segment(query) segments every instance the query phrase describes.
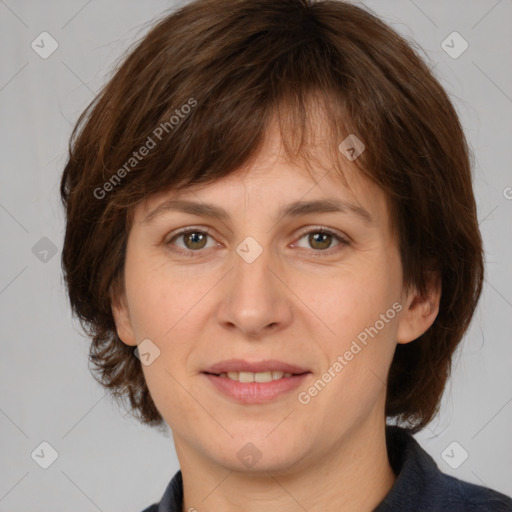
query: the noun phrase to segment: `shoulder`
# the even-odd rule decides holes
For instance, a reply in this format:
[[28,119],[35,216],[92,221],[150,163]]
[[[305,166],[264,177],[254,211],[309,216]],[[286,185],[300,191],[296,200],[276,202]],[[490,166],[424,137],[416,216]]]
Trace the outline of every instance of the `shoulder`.
[[490,488],[470,483],[442,473],[440,473],[437,479],[446,493],[450,491],[457,507],[462,512],[512,512],[512,498]]
[[388,453],[391,465],[397,477],[394,485],[388,494],[374,512],[437,512],[441,511],[460,512],[512,512],[512,498],[492,489],[464,481],[444,473],[439,469],[433,459],[407,430],[397,427],[388,426],[386,430]]
[[158,512],[158,504],[154,504],[144,509],[142,512]]
[[167,486],[160,501],[151,505],[143,510],[142,512],[181,512],[183,501],[183,486],[181,470],[179,470],[173,477]]

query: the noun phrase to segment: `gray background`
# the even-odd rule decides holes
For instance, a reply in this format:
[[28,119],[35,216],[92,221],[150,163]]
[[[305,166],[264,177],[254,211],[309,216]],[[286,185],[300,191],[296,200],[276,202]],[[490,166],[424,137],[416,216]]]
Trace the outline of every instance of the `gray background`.
[[[1,321],[0,396],[1,459],[0,480],[0,511],[138,511],[159,499],[178,465],[169,431],[165,436],[139,424],[111,402],[90,374],[87,366],[88,340],[81,335],[77,321],[72,319],[63,290],[59,261],[64,225],[58,192],[59,178],[66,161],[67,142],[74,122],[108,77],[111,67],[131,44],[146,33],[150,22],[177,4],[167,1],[28,1],[0,0],[0,43],[2,48],[0,74],[1,151],[0,198],[1,253],[0,302]],[[416,436],[444,472],[512,495],[512,344],[509,339],[512,325],[512,242],[510,222],[512,212],[511,133],[512,105],[512,0],[446,1],[393,0],[364,2],[409,39],[417,41],[457,107],[474,152],[475,187],[486,252],[487,274],[484,292],[472,326],[456,356],[454,374],[444,396],[440,417]],[[440,43],[455,30],[469,43],[469,48],[455,60],[446,53]],[[30,455],[45,440],[57,450],[59,457],[48,469],[42,469]],[[60,47],[44,60],[30,46],[43,30],[49,32]],[[455,470],[447,464],[461,462],[464,449],[470,456]],[[447,40],[457,51],[460,42]]]

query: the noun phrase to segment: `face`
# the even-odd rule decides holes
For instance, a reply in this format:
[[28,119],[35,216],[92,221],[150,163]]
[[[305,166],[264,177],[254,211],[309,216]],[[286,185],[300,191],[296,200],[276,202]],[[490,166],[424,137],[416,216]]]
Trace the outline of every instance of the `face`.
[[[328,165],[316,167],[310,175],[305,168],[285,161],[277,137],[272,137],[252,165],[215,183],[181,192],[164,191],[137,207],[128,240],[125,271],[125,295],[114,311],[118,332],[124,343],[134,346],[146,340],[141,353],[149,353],[142,367],[154,403],[172,430],[178,454],[189,453],[213,464],[239,471],[253,467],[264,471],[306,466],[329,453],[351,433],[367,424],[384,424],[385,381],[396,344],[413,340],[428,328],[435,314],[422,308],[414,294],[403,289],[400,255],[390,224],[385,194],[346,161],[347,188]],[[279,214],[295,202],[338,202],[339,211],[310,207]],[[182,211],[171,206],[170,200],[188,201],[200,207]],[[198,211],[207,204],[224,211],[224,217]]]

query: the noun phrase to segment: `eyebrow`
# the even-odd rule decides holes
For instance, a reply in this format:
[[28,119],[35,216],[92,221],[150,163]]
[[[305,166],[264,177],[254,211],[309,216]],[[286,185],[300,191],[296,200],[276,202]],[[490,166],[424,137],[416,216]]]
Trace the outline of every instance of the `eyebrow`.
[[[301,201],[297,201],[284,206],[278,211],[277,217],[297,217],[315,213],[338,213],[351,214],[360,218],[364,221],[369,224],[373,223],[373,218],[369,212],[359,205],[349,201],[334,199],[322,199],[324,200]],[[177,199],[172,199],[162,203],[152,211],[143,219],[142,224],[149,224],[154,218],[166,212],[180,212],[200,216],[215,217],[222,221],[230,221],[230,214],[222,207],[208,203]]]

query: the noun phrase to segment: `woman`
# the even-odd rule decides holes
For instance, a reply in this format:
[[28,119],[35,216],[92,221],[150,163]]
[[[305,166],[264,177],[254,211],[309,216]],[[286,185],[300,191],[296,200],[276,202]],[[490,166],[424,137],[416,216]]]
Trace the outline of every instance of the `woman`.
[[425,427],[437,413],[454,352],[470,322],[483,286],[483,258],[466,141],[455,111],[444,90],[409,45],[387,25],[359,7],[339,1],[281,0],[197,0],[161,20],[130,54],[76,125],[60,189],[68,218],[62,262],[72,306],[92,337],[91,354],[100,382],[116,396],[129,399],[133,413],[145,424],[171,427],[181,470],[172,479],[160,501],[145,512],[258,510],[359,511],[512,511],[512,499],[498,492],[444,475],[411,435]]

